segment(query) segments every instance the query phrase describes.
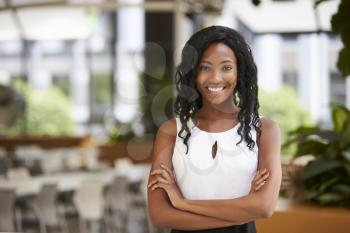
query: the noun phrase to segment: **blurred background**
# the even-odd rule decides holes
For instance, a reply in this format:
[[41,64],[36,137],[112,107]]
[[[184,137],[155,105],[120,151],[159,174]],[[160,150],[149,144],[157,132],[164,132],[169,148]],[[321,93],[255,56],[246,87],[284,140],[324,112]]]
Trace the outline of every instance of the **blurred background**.
[[[259,232],[310,232],[349,231],[350,210],[343,208],[350,206],[350,81],[350,27],[347,15],[350,10],[349,0],[107,0],[0,0],[0,231],[37,232],[57,231],[68,232],[167,232],[168,229],[152,226],[147,216],[146,185],[152,159],[152,145],[157,130],[162,123],[173,116],[173,104],[176,93],[174,74],[184,44],[194,32],[211,25],[229,26],[240,32],[251,47],[258,69],[260,114],[276,121],[282,129],[282,154],[283,178],[279,204],[273,218],[257,222]],[[295,224],[301,221],[307,224]]]

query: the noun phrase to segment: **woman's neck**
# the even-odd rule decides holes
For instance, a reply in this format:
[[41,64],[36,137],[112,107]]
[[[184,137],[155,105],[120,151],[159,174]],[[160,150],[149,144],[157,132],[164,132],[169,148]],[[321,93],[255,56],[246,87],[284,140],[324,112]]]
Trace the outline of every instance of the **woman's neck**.
[[196,115],[200,118],[210,121],[213,121],[221,119],[230,119],[235,118],[239,110],[239,108],[233,103],[228,104],[219,106],[220,105],[214,105],[203,103],[203,105],[201,109],[199,109]]

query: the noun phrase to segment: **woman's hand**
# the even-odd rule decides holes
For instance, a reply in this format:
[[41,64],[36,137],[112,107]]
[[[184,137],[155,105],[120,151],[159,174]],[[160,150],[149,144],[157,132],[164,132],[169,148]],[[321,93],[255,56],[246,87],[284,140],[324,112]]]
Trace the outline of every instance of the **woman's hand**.
[[258,170],[254,178],[251,183],[251,188],[249,194],[259,191],[263,186],[266,182],[267,178],[269,177],[269,173],[268,173],[266,168],[261,172]]
[[159,175],[158,176],[151,180],[147,187],[151,189],[151,192],[157,188],[161,188],[164,189],[167,193],[172,205],[176,208],[181,209],[181,204],[184,199],[177,185],[171,169],[165,165],[161,164],[162,169],[155,169],[149,174],[153,176],[155,175]]

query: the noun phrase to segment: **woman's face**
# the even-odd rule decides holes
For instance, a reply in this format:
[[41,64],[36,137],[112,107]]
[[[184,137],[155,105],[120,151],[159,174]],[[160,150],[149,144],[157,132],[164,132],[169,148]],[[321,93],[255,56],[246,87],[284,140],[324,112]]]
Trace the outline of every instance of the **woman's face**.
[[198,89],[201,94],[203,99],[203,103],[206,102],[217,105],[228,101],[232,104],[233,96],[233,91],[236,85],[237,81],[237,72],[236,57],[231,48],[223,43],[213,43],[205,50],[203,54],[200,62],[197,68],[198,70],[198,74],[196,78],[196,84]]

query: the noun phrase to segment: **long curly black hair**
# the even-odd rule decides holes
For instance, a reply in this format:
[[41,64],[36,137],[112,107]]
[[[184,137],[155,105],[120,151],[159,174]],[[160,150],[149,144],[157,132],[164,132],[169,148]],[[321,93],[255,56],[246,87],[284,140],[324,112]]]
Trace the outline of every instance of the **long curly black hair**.
[[[233,95],[234,104],[240,108],[237,117],[240,123],[238,130],[241,139],[236,145],[240,144],[244,138],[249,149],[253,150],[255,144],[250,131],[252,125],[257,133],[256,143],[259,139],[261,134],[261,121],[258,112],[259,105],[258,96],[257,73],[257,68],[252,55],[251,49],[242,36],[236,31],[230,28],[222,26],[212,26],[203,29],[195,33],[191,37],[186,43],[182,51],[181,61],[176,70],[175,76],[176,82],[177,96],[174,105],[174,112],[180,119],[182,127],[178,134],[187,148],[186,155],[188,152],[188,141],[191,135],[191,132],[187,124],[188,120],[193,117],[202,106],[202,97],[196,86],[197,69],[204,51],[213,43],[221,42],[231,48],[237,59],[237,67],[238,71],[237,78],[237,83]],[[181,136],[185,130],[186,136]]]

